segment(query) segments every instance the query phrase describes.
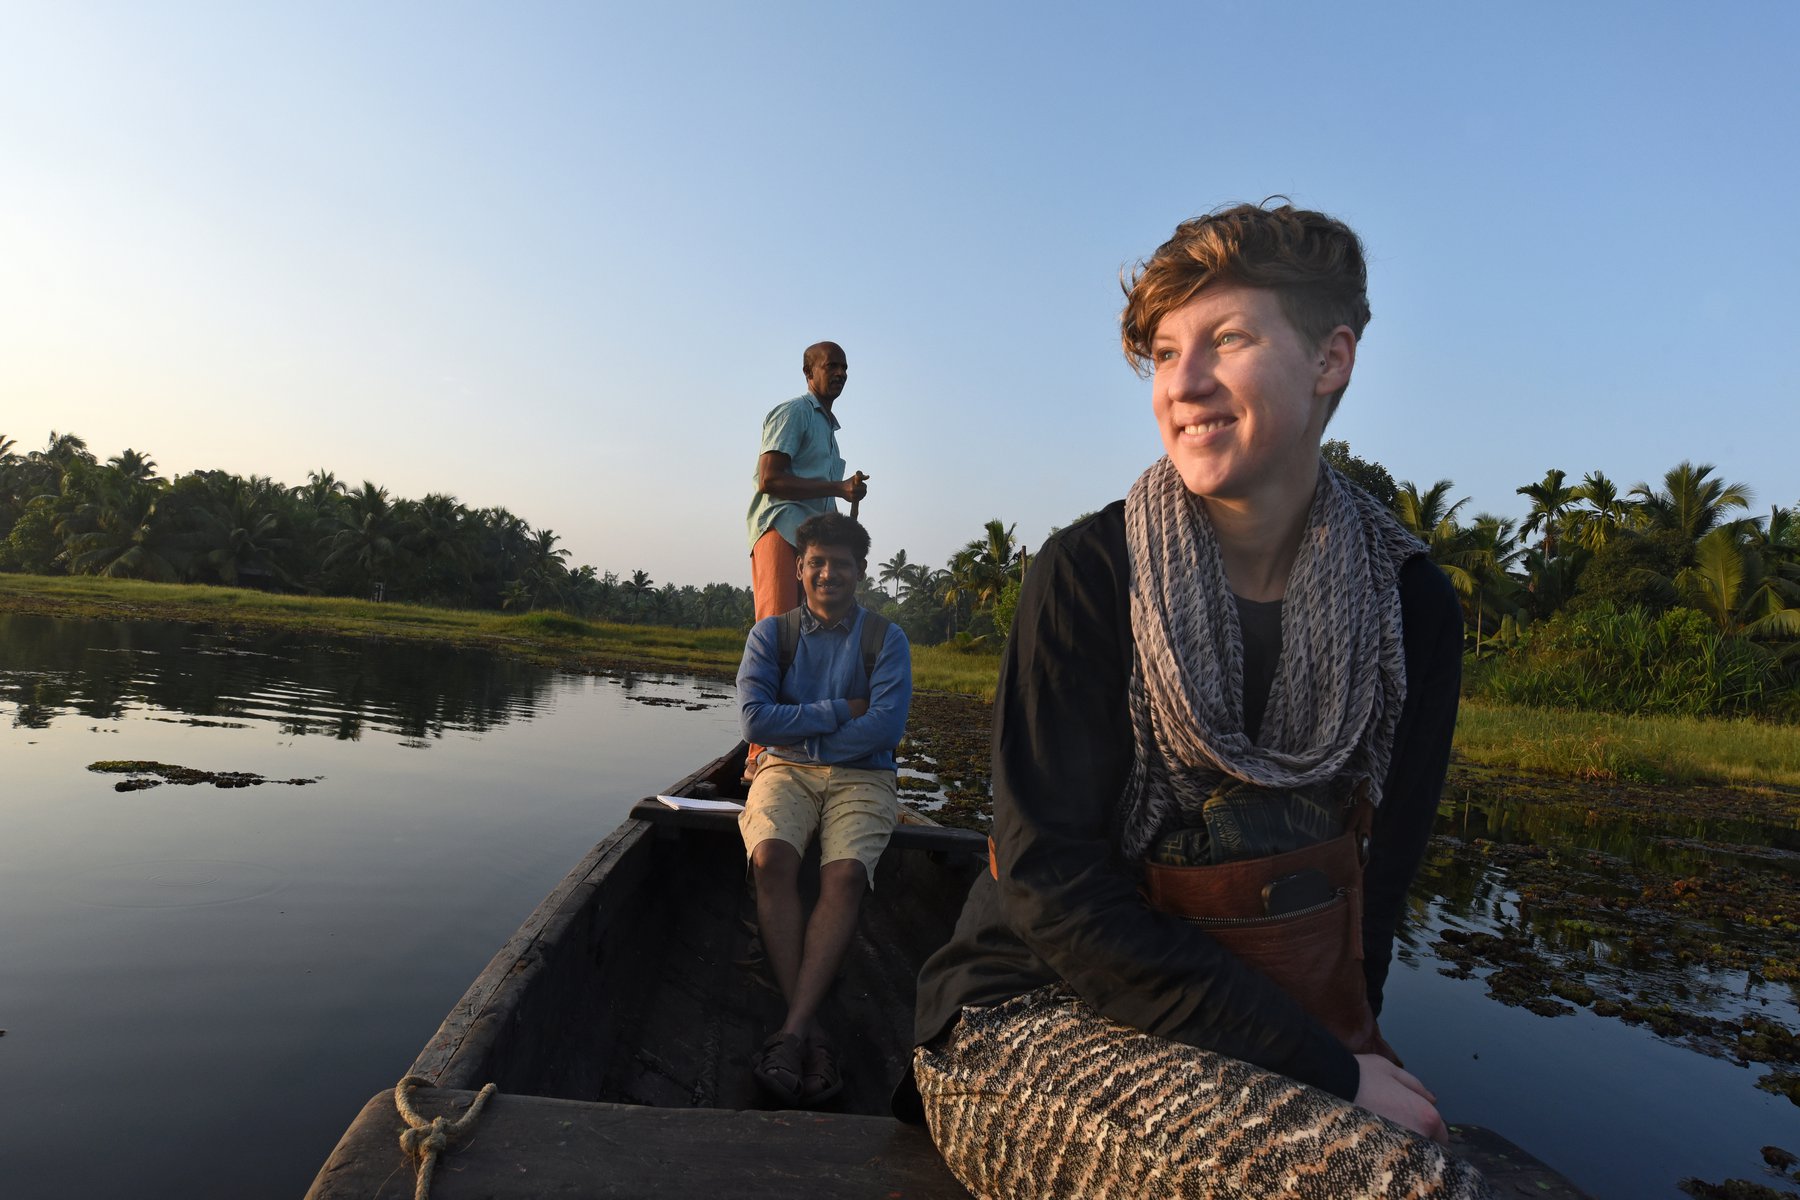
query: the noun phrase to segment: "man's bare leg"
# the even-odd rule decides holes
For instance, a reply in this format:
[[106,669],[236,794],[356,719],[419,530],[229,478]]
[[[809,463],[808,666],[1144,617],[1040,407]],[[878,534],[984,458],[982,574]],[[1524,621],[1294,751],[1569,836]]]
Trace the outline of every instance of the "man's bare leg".
[[805,932],[805,920],[798,889],[798,874],[801,863],[800,855],[792,846],[776,838],[768,838],[758,843],[751,856],[760,938],[776,983],[791,1006],[800,974]]
[[825,864],[821,870],[819,900],[807,925],[794,989],[783,988],[789,1004],[788,1016],[780,1032],[810,1038],[819,1032],[816,1016],[841,966],[854,933],[862,897],[868,886],[867,870],[858,859],[844,859]]

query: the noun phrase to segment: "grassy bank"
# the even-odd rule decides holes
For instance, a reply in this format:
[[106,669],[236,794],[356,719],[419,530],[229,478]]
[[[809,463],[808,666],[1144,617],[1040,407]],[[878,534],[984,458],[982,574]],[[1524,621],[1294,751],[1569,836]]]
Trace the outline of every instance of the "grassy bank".
[[[0,574],[0,611],[116,619],[148,618],[204,622],[325,636],[378,637],[482,648],[565,669],[660,668],[720,677],[735,674],[742,647],[742,635],[732,630],[696,630],[591,622],[556,613],[513,615],[337,598],[276,595],[247,590],[77,577],[44,577]],[[1800,727],[1734,720],[1623,716],[1531,708],[1468,699],[1463,703],[1455,741],[1459,761],[1476,767],[1628,783],[1714,784],[1800,789]],[[947,647],[913,647],[915,688],[992,701],[998,667],[997,655],[960,653]],[[986,717],[985,706],[957,707],[955,737],[985,743],[986,729],[961,728]],[[971,764],[986,756],[970,751]]]
[[[553,612],[510,614],[342,598],[285,595],[242,589],[82,577],[47,577],[0,573],[0,611],[102,619],[164,619],[314,635],[418,640],[436,644],[485,649],[564,669],[593,670],[626,667],[658,667],[713,676],[734,676],[744,647],[742,633],[725,629],[700,630],[593,622]],[[914,648],[915,687],[992,699],[998,657],[964,654],[938,647]]]
[[1630,783],[1717,784],[1800,789],[1800,728],[1741,719],[1711,719],[1659,716],[1630,717],[1613,714],[1522,707],[1465,699],[1460,707],[1455,746],[1460,760],[1480,766]]

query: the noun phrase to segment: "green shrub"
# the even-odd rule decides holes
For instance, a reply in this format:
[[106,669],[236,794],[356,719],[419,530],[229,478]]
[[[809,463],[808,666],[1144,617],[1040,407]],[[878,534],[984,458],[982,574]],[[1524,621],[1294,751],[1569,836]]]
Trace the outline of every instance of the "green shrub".
[[1015,578],[1007,583],[997,598],[994,606],[993,615],[994,625],[1002,640],[1009,638],[1013,624],[1022,583]]
[[1791,704],[1792,686],[1782,678],[1779,661],[1756,643],[1721,633],[1702,613],[1681,606],[1656,614],[1637,606],[1620,609],[1604,602],[1578,611],[1567,611],[1526,631],[1515,653],[1468,667],[1465,689],[1470,694],[1512,704],[1634,714],[1709,715],[1748,715],[1774,712]]
[[1691,557],[1691,546],[1679,533],[1664,530],[1642,535],[1623,535],[1612,540],[1590,558],[1579,574],[1575,595],[1568,605],[1569,611],[1588,611],[1610,605],[1618,612],[1636,606],[1655,614],[1669,610],[1679,599],[1670,581]]
[[55,515],[52,496],[41,496],[33,499],[8,534],[8,569],[35,575],[65,574],[63,566],[57,559],[62,543],[55,531]]
[[597,637],[600,631],[594,624],[555,611],[540,611],[519,616],[515,622],[520,629],[534,631],[542,634],[587,637]]

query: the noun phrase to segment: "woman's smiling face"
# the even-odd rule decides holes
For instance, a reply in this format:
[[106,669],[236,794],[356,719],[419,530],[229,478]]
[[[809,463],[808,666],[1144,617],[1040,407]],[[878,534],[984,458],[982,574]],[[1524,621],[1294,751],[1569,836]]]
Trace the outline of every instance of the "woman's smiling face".
[[1348,384],[1356,343],[1348,328],[1339,326],[1317,346],[1309,346],[1284,313],[1275,291],[1225,284],[1205,290],[1161,319],[1152,338],[1153,408],[1164,447],[1189,491],[1208,499],[1252,509],[1260,499],[1312,492],[1316,482],[1319,448],[1333,394]]

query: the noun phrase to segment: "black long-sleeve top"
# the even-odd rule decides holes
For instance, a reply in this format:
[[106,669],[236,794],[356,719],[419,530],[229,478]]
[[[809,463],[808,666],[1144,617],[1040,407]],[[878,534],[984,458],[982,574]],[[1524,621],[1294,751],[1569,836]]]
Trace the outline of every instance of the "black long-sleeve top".
[[[998,882],[985,872],[973,886],[952,939],[924,965],[919,983],[915,1032],[920,1045],[938,1038],[964,1005],[991,1005],[1061,980],[1102,1015],[1155,1035],[1221,1052],[1354,1099],[1360,1070],[1350,1050],[1265,977],[1243,965],[1197,927],[1146,907],[1109,837],[1111,812],[1124,786],[1133,751],[1126,694],[1132,659],[1123,501],[1055,535],[1043,548],[1024,583],[996,695],[992,759]],[[1462,625],[1459,606],[1445,576],[1421,555],[1407,561],[1399,573],[1407,689],[1364,876],[1366,986],[1377,1014],[1405,895],[1423,855],[1447,767],[1460,683]]]

